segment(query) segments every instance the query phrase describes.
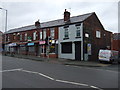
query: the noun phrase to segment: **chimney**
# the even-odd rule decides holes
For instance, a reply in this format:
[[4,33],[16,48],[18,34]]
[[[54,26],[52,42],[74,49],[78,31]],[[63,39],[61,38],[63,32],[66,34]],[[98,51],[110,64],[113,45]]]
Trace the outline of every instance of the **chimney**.
[[68,12],[65,8],[64,17],[64,21],[66,22],[70,21],[70,12]]
[[40,27],[40,23],[38,18],[38,21],[35,22],[35,25],[37,28]]

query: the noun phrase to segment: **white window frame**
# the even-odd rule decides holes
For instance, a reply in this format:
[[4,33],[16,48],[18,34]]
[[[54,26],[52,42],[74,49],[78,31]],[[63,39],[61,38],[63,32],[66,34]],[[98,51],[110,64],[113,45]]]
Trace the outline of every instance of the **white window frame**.
[[43,35],[42,36],[42,31],[39,32],[40,36],[40,39],[42,39]]
[[[69,37],[69,31],[68,27],[66,28],[64,28],[64,38],[70,38]],[[66,36],[67,33],[67,37]]]
[[[76,37],[80,37],[81,37],[81,30],[80,26],[76,26]],[[79,32],[79,36],[78,36],[78,32]]]
[[46,39],[46,29],[44,29],[43,32],[43,36],[44,38],[42,39]]
[[33,34],[33,40],[36,40],[36,30]]
[[96,32],[96,36],[97,38],[101,38],[101,32],[97,30]]
[[55,36],[55,32],[54,28],[51,28],[50,31],[50,35],[53,40]]

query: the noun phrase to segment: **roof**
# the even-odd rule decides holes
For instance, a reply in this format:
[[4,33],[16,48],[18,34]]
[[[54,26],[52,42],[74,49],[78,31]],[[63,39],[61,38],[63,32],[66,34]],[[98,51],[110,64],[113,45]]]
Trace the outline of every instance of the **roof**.
[[[41,23],[40,22],[41,28],[52,27],[57,26],[61,26],[65,24],[64,19],[57,19],[59,20],[55,20]],[[94,12],[90,13],[89,13],[77,16],[70,17],[70,23],[73,23],[82,22],[92,15]],[[28,25],[30,26],[26,26],[18,28],[12,29],[4,33],[10,33],[23,31],[36,29],[35,25]]]

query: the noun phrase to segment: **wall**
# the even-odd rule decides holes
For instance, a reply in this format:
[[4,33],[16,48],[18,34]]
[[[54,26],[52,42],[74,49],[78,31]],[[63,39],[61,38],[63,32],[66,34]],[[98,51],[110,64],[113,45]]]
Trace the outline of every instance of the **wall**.
[[[75,59],[75,45],[74,41],[82,41],[82,39],[80,38],[76,38],[76,28],[75,24],[71,24],[73,25],[69,25],[69,39],[64,40],[64,26],[60,27],[59,28],[59,41],[58,39],[59,45],[59,51],[58,49],[59,53],[59,56],[57,57],[61,58],[70,59]],[[64,42],[72,42],[72,53],[70,54],[65,54],[61,53],[61,43],[63,43]],[[80,27],[81,29],[82,31],[82,26]],[[81,32],[81,34],[82,34],[82,33]]]

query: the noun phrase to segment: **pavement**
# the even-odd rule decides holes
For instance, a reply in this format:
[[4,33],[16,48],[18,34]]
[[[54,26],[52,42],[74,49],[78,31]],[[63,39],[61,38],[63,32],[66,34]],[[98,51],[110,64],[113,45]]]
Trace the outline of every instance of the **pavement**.
[[62,64],[67,65],[81,66],[90,67],[104,67],[109,66],[112,64],[107,64],[101,63],[97,61],[79,61],[67,59],[55,58],[48,58],[44,57],[46,58],[33,56],[25,55],[19,55],[15,54],[17,55],[8,55],[6,56],[10,56],[18,58],[22,58],[32,60],[40,61],[50,63]]

